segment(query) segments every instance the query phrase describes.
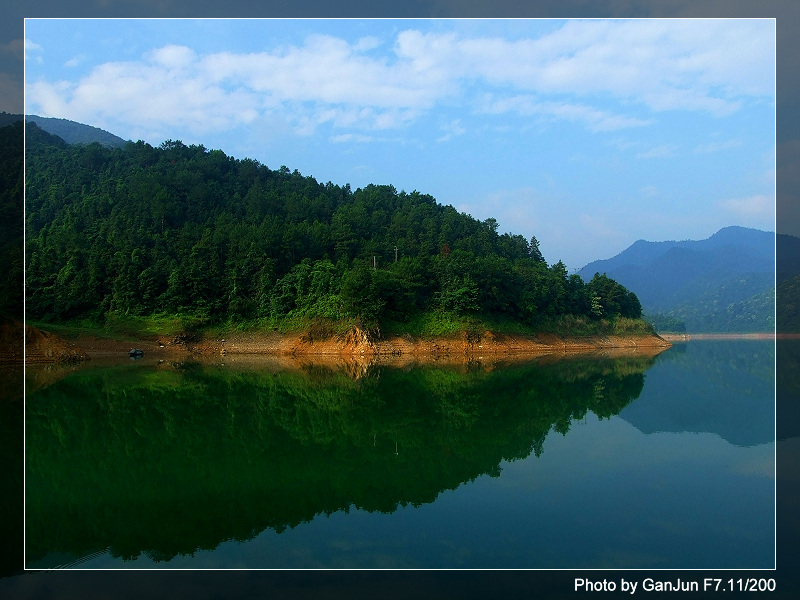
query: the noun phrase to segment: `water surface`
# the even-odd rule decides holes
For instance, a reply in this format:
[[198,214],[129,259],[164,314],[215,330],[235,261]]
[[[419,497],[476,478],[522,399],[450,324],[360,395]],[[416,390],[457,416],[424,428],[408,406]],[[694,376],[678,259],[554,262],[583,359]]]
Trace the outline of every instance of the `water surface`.
[[771,568],[774,563],[774,354],[771,342],[700,342],[678,345],[656,357],[641,356],[544,359],[504,366],[479,363],[398,367],[309,363],[287,367],[262,360],[229,360],[224,364],[130,362],[75,370],[60,378],[39,376],[26,399],[26,555],[27,568],[465,568]]

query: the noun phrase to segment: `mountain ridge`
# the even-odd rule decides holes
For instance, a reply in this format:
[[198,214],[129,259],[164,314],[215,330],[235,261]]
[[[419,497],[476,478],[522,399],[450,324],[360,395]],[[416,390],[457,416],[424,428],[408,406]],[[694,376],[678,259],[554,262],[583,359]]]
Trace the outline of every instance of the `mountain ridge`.
[[653,242],[638,240],[622,252],[611,258],[590,262],[578,272],[586,281],[596,273],[604,273],[634,292],[640,300],[643,310],[662,331],[682,327],[694,332],[752,332],[773,330],[775,321],[769,295],[774,299],[776,237],[775,233],[739,226],[721,228],[707,239]]
[[67,119],[59,118],[43,117],[36,115],[25,115],[26,122],[33,122],[42,129],[64,140],[69,144],[90,144],[96,142],[104,146],[111,148],[124,147],[129,141],[100,128]]

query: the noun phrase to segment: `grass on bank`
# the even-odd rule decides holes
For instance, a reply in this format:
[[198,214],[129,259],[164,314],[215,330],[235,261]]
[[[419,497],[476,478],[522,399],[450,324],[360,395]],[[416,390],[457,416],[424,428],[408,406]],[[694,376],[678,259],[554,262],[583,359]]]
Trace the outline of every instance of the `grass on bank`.
[[127,341],[169,339],[190,334],[212,338],[239,332],[273,332],[286,335],[299,335],[308,334],[318,339],[343,336],[355,326],[381,337],[408,336],[419,339],[460,336],[464,334],[477,337],[487,331],[518,335],[533,335],[544,332],[566,337],[607,336],[642,336],[655,334],[653,327],[645,320],[616,317],[609,320],[570,315],[544,318],[535,324],[526,324],[507,317],[476,315],[463,315],[442,311],[429,311],[414,315],[405,322],[387,320],[380,324],[363,322],[357,318],[346,317],[335,319],[291,313],[280,320],[268,318],[228,321],[213,323],[206,317],[192,314],[157,314],[144,316],[109,313],[103,321],[85,319],[59,323],[29,322],[33,326],[50,331],[67,339],[83,335]]
[[63,322],[53,322],[27,321],[27,324],[53,333],[67,339],[72,339],[81,335],[86,335],[123,341],[152,340],[165,337],[172,338],[203,327],[203,322],[192,315],[173,315],[159,314],[144,316],[127,315],[115,313],[109,313],[104,320],[80,319]]
[[479,316],[465,316],[438,311],[418,314],[406,323],[386,322],[381,330],[386,335],[408,335],[419,338],[460,335],[465,332],[470,335],[477,336],[489,331],[500,333],[532,336],[538,333],[551,333],[564,337],[576,337],[616,335],[621,336],[638,336],[651,335],[655,333],[651,325],[643,320],[618,317],[609,320],[603,319],[595,320],[581,316],[567,315],[556,317],[544,318],[534,324],[526,324],[507,317]]

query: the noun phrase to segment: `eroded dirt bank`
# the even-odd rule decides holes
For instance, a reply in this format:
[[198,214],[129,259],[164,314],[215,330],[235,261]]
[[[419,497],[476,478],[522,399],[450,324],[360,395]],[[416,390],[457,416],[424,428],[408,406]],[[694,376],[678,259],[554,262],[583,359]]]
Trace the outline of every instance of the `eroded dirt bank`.
[[[359,331],[352,331],[342,337],[318,340],[303,336],[283,336],[275,332],[239,333],[217,338],[204,338],[187,335],[134,342],[80,334],[65,340],[44,332],[34,333],[31,339],[35,352],[25,375],[28,392],[45,387],[78,369],[118,365],[129,360],[128,353],[132,347],[143,349],[144,356],[137,362],[165,369],[176,368],[188,362],[224,365],[226,369],[311,372],[321,368],[337,371],[355,379],[365,376],[376,366],[404,368],[434,364],[464,370],[480,369],[489,370],[522,362],[536,361],[543,364],[581,357],[653,357],[671,346],[658,336],[561,338],[550,333],[529,337],[503,335],[486,332],[480,336],[463,335],[433,340],[415,340],[409,336],[375,341]],[[18,341],[19,352],[4,367],[21,369],[21,337]],[[57,360],[61,352],[70,357],[80,356],[83,360]],[[16,378],[22,380],[21,372]]]
[[87,354],[76,344],[53,334],[27,325],[15,320],[3,318],[0,322],[0,363],[23,363],[23,357],[26,363],[66,363],[79,362],[89,358]]
[[[343,335],[316,339],[311,334],[295,335],[282,335],[276,332],[235,332],[222,337],[205,337],[194,334],[186,334],[169,338],[163,337],[147,340],[129,341],[79,334],[67,340],[41,330],[26,326],[26,363],[55,362],[72,362],[95,358],[125,355],[131,348],[140,348],[147,357],[175,358],[202,357],[209,358],[236,355],[258,355],[308,357],[412,357],[416,362],[431,357],[437,359],[467,357],[473,359],[519,355],[609,352],[622,349],[626,353],[639,350],[652,354],[667,348],[672,344],[658,336],[611,336],[565,337],[545,333],[529,336],[503,334],[487,331],[479,335],[463,333],[455,336],[432,339],[420,339],[407,336],[376,339],[357,327]],[[3,335],[4,349],[0,355],[1,362],[22,362],[21,323],[12,328],[4,325]]]
[[427,356],[444,357],[448,356],[477,358],[484,356],[585,352],[619,349],[634,350],[638,349],[661,350],[668,348],[672,344],[657,336],[623,337],[619,336],[563,337],[543,333],[532,336],[500,334],[487,331],[480,335],[461,334],[456,336],[431,339],[421,339],[405,336],[376,339],[358,328],[353,328],[346,335],[316,339],[311,334],[285,336],[275,333],[258,334],[252,333],[238,333],[215,339],[207,338],[185,343],[187,351],[193,354],[208,356],[244,355],[261,354],[301,356],[319,356],[414,357],[417,361]]

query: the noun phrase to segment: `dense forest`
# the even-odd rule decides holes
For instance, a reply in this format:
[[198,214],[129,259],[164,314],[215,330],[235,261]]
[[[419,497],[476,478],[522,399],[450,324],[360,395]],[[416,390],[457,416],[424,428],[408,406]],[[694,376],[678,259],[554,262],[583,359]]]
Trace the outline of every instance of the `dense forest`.
[[641,317],[641,306],[635,294],[600,273],[588,282],[568,273],[562,261],[548,266],[535,239],[499,232],[495,219],[478,220],[419,192],[397,191],[392,185],[370,185],[352,191],[349,185],[322,184],[284,166],[275,171],[253,159],[235,159],[219,151],[171,140],[155,147],[141,141],[110,149],[99,144],[71,145],[28,122],[26,136],[26,298],[28,319],[48,321],[87,319],[101,321],[112,314],[135,315],[173,314],[192,315],[199,323],[255,321],[273,326],[305,319],[357,319],[368,326],[405,322],[423,313],[504,318],[534,326],[571,314],[586,323]]
[[[775,312],[775,288],[771,287],[743,300],[730,302],[730,290],[721,287],[709,289],[707,293],[699,294],[692,303],[688,301],[675,306],[667,313],[645,314],[644,318],[659,332],[688,333],[770,332],[775,330],[776,323]],[[742,277],[740,283],[742,290],[746,291],[751,282],[762,277]],[[780,331],[789,331],[784,329],[779,326]]]
[[23,192],[23,124],[21,120],[0,128],[0,213],[3,217],[0,221],[0,314],[22,320],[23,312]]

